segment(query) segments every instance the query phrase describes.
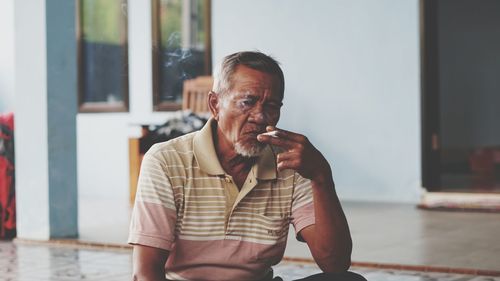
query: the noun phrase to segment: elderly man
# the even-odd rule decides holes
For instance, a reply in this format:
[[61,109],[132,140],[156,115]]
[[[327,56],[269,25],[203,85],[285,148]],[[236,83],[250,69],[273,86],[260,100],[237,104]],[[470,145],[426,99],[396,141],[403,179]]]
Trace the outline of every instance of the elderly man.
[[305,136],[275,127],[279,119],[284,92],[284,78],[281,68],[273,58],[258,52],[239,52],[224,58],[213,89],[207,97],[212,117],[202,130],[153,146],[143,159],[128,243],[133,245],[134,280],[274,280],[271,266],[280,262],[284,253],[290,222],[294,226],[298,240],[306,242],[317,264],[324,273],[312,276],[305,280],[366,280],[359,275],[349,272],[352,244],[347,222],[336,194],[331,169],[327,161]]

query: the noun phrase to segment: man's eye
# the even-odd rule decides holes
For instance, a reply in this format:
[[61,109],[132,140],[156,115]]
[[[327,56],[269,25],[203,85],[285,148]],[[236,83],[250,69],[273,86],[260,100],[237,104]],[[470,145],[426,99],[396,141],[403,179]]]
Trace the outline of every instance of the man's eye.
[[255,100],[251,99],[246,99],[242,101],[242,104],[245,106],[251,106],[255,104]]

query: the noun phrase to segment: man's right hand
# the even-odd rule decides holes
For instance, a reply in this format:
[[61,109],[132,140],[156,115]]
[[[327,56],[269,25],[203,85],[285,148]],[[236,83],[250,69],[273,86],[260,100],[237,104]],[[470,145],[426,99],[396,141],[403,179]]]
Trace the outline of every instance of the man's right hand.
[[165,250],[157,248],[139,245],[133,245],[133,281],[165,281],[165,264],[169,254],[169,252]]

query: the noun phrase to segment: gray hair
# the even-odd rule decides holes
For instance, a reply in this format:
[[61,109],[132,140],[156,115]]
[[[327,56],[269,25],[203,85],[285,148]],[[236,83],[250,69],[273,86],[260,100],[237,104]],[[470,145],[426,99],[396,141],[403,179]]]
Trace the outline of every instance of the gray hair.
[[245,51],[231,54],[225,57],[222,62],[219,70],[215,77],[213,91],[218,94],[224,94],[230,91],[234,87],[232,77],[236,70],[237,66],[242,65],[274,76],[278,79],[281,98],[283,98],[285,85],[283,72],[276,60],[270,56],[259,52]]

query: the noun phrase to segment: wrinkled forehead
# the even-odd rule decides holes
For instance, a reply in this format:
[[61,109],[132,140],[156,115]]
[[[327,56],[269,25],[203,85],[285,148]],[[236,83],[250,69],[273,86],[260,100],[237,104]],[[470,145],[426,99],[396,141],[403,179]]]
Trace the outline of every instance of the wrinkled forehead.
[[281,87],[279,78],[275,75],[261,71],[257,70],[244,66],[238,66],[236,70],[232,76],[231,83],[231,92],[254,94],[253,95],[269,94],[273,97],[277,98],[281,100],[282,98]]

